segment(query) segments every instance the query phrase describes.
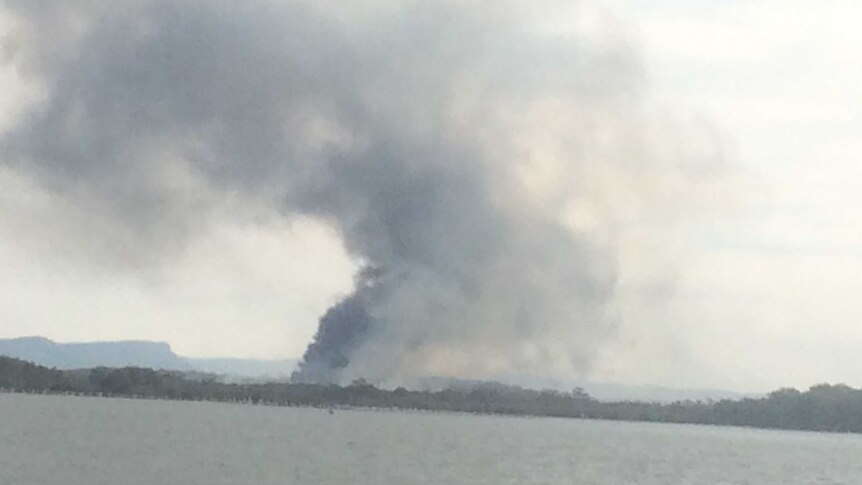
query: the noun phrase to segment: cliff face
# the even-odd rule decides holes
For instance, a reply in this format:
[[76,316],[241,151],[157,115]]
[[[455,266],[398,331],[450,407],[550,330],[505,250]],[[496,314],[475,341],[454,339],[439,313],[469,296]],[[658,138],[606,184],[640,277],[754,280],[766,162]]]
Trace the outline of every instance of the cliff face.
[[80,343],[57,343],[42,337],[26,337],[11,339],[0,339],[0,354],[33,362],[40,365],[62,369],[86,368],[99,366],[114,367],[134,366],[174,370],[192,370],[187,360],[173,353],[169,345],[163,342],[131,341]]

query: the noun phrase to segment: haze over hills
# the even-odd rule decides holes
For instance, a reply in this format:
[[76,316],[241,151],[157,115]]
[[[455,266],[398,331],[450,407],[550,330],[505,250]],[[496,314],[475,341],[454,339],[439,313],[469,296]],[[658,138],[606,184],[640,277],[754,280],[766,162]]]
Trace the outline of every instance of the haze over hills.
[[138,366],[156,369],[205,372],[243,378],[262,378],[285,379],[290,375],[296,365],[295,359],[272,360],[243,359],[235,358],[192,358],[180,356],[174,353],[168,343],[147,341],[127,341],[68,343],[58,343],[43,337],[35,336],[9,339],[0,339],[0,354],[33,362],[40,365],[61,369]]
[[448,389],[466,389],[483,386],[494,383],[537,390],[548,389],[564,392],[579,388],[597,400],[605,402],[631,401],[665,403],[680,401],[717,401],[725,399],[736,400],[747,398],[759,398],[764,394],[743,393],[718,389],[687,389],[653,385],[637,385],[603,382],[595,382],[582,379],[557,379],[532,376],[507,376],[494,376],[488,381],[457,379],[442,377],[431,377],[420,379],[416,385],[420,388],[433,391]]
[[288,380],[298,363],[298,359],[276,359],[272,360],[231,358],[186,358],[192,366],[197,371],[250,379]]
[[655,385],[631,385],[607,382],[596,382],[579,379],[564,380],[538,377],[534,376],[505,376],[495,380],[510,385],[516,385],[527,388],[540,389],[572,390],[573,388],[580,387],[591,396],[600,401],[611,402],[632,400],[636,401],[666,403],[678,401],[717,401],[725,399],[736,400],[747,398],[757,398],[762,397],[763,393],[743,393],[723,389],[695,388],[689,389]]
[[[136,366],[156,369],[205,372],[241,379],[268,380],[287,380],[298,364],[296,359],[269,360],[232,358],[190,358],[175,354],[168,343],[147,341],[127,341],[72,343],[58,343],[43,337],[25,337],[9,339],[0,339],[0,354],[33,362],[40,365],[65,369]],[[725,390],[707,389],[683,389],[659,386],[593,382],[578,379],[564,380],[527,376],[494,376],[493,381],[533,389],[552,389],[566,391],[579,387],[598,400],[605,401],[634,400],[652,402],[668,402],[684,400],[704,400],[737,399],[755,396]],[[484,385],[482,381],[440,377],[427,377],[417,381],[413,387],[434,390]]]

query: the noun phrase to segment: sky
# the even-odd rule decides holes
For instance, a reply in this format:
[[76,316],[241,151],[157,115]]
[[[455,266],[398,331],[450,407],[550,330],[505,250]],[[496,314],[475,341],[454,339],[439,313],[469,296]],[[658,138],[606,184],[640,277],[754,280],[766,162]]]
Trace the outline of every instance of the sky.
[[[590,234],[590,244],[612,246],[617,285],[613,331],[596,344],[589,366],[554,366],[548,374],[616,382],[756,391],[828,381],[862,385],[855,370],[862,366],[862,326],[857,321],[862,274],[862,192],[856,190],[862,152],[862,59],[862,35],[854,24],[862,9],[855,1],[757,1],[607,0],[539,24],[555,32],[591,28],[580,16],[598,15],[611,43],[623,38],[637,59],[638,93],[649,107],[622,115],[645,116],[652,158],[718,160],[708,182],[675,179],[675,172],[665,170],[654,187],[628,172],[576,173],[605,189],[556,187],[568,183],[553,163],[525,173],[544,205],[548,194],[585,191],[587,203],[613,206],[593,211],[566,206],[570,227]],[[183,231],[151,240],[165,252],[118,251],[116,247],[134,247],[152,231],[145,220],[131,229],[113,221],[112,197],[98,197],[88,204],[55,189],[39,171],[0,159],[0,337],[43,335],[58,341],[141,339],[167,341],[182,356],[301,357],[326,309],[354,291],[353,275],[363,263],[348,232],[325,217],[283,213],[236,189],[220,192],[168,162],[158,181],[170,192],[220,200],[207,210],[204,236],[185,237]],[[6,34],[0,71],[0,133],[10,133],[50,102],[52,91],[21,58],[29,37]],[[567,128],[574,123],[554,105],[529,112],[518,128],[539,160],[560,158],[552,120]],[[16,32],[22,21],[10,13],[20,2],[0,2],[0,32]],[[155,228],[186,216],[169,211],[155,219]],[[631,199],[605,198],[608,193],[638,192]],[[62,18],[63,28],[76,25],[73,12]],[[615,208],[623,202],[645,206],[644,210]],[[614,124],[611,135],[630,133]],[[361,23],[367,11],[350,18]],[[543,19],[541,6],[530,11]],[[338,2],[321,2],[337,10]]]

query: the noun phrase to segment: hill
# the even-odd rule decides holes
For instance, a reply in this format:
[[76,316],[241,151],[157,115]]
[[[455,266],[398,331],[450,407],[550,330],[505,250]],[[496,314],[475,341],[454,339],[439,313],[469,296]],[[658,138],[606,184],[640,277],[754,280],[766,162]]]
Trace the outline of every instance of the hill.
[[187,371],[193,369],[187,360],[175,354],[167,343],[143,341],[91,342],[85,343],[57,343],[43,337],[25,337],[10,339],[0,339],[0,354],[36,363],[43,366],[61,369],[70,369],[96,367],[119,367],[134,366]]
[[17,358],[50,368],[71,369],[98,367],[123,367],[132,366],[166,370],[195,371],[222,375],[237,379],[257,379],[286,380],[297,365],[297,359],[264,360],[260,359],[222,358],[193,358],[176,355],[167,343],[147,341],[111,341],[76,343],[58,343],[44,337],[34,336],[9,339],[0,339],[0,355]]

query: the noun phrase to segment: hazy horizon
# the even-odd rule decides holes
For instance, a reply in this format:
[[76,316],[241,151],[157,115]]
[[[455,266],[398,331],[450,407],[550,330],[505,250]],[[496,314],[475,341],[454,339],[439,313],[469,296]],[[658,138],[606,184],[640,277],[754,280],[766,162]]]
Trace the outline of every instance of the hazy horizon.
[[201,358],[308,359],[308,378],[344,382],[362,375],[385,382],[425,373],[480,378],[519,369],[529,375],[675,387],[758,391],[830,381],[862,387],[858,291],[862,286],[862,193],[856,187],[861,168],[862,35],[854,24],[862,8],[850,0],[725,2],[662,0],[444,2],[365,2],[262,0],[244,3],[148,0],[39,2],[0,0],[0,339],[41,335],[58,342],[138,340],[167,342],[178,355]]

